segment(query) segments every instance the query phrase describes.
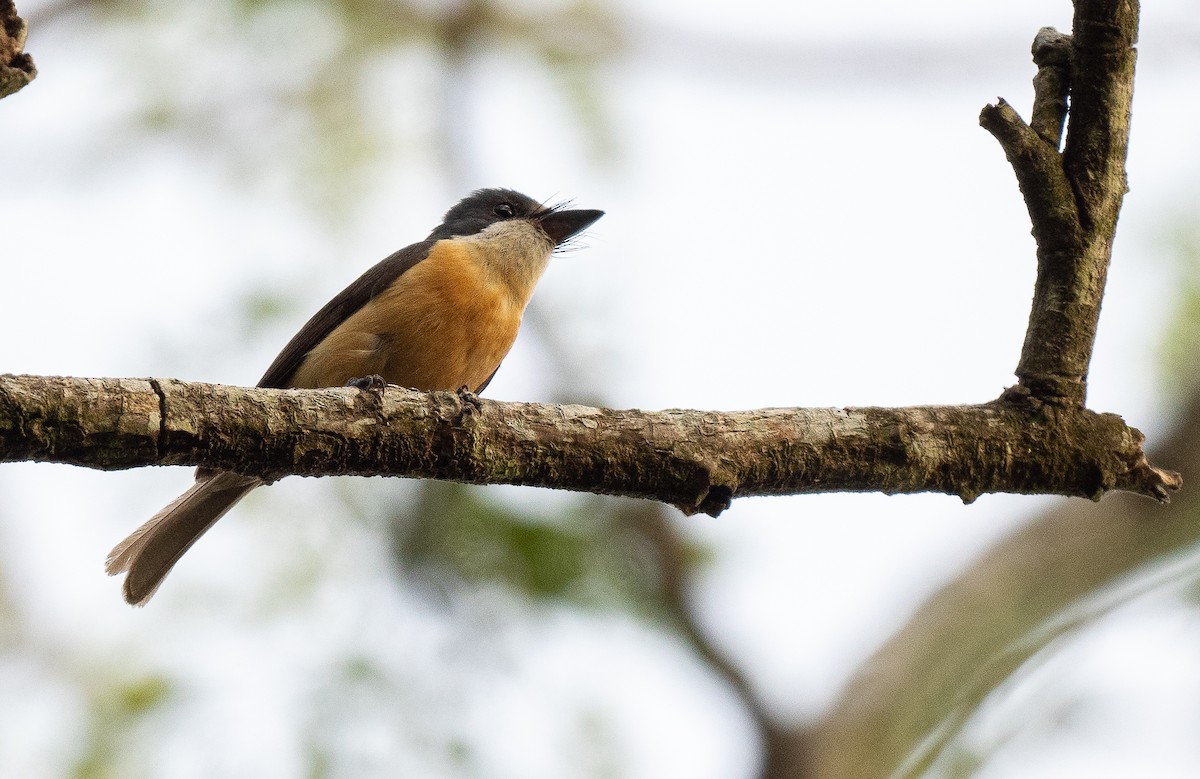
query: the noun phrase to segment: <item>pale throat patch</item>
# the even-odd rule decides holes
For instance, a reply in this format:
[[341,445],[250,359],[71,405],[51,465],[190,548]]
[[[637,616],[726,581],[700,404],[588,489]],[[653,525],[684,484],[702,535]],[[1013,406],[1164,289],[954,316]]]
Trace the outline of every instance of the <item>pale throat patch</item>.
[[482,267],[495,279],[509,286],[513,293],[523,304],[527,303],[537,282],[546,268],[555,246],[554,241],[535,225],[526,219],[512,219],[494,223],[476,234],[454,238],[472,247],[472,253]]

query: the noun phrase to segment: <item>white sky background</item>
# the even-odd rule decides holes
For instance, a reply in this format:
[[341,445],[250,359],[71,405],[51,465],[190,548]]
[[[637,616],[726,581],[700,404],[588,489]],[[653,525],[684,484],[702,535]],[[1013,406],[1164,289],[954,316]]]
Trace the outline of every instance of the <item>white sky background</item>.
[[[1035,271],[1025,209],[999,146],[975,121],[982,104],[1002,95],[1029,117],[1032,36],[1043,24],[1069,29],[1069,2],[627,3],[634,20],[630,56],[604,73],[604,90],[620,153],[613,169],[589,164],[573,120],[520,58],[497,58],[472,75],[471,187],[502,185],[608,210],[581,249],[552,265],[534,303],[594,357],[577,386],[596,383],[613,406],[722,408],[979,402],[1012,383]],[[154,141],[113,163],[111,137],[136,93],[134,41],[97,40],[67,25],[28,41],[41,75],[27,90],[0,103],[0,159],[6,172],[4,302],[0,310],[0,372],[168,377],[252,384],[295,326],[363,269],[429,230],[458,195],[409,152],[361,198],[354,220],[328,230],[270,181],[237,190],[206,160]],[[64,467],[23,465],[0,468],[0,553],[9,589],[46,654],[71,652],[73,666],[137,676],[152,667],[191,681],[190,722],[205,722],[203,744],[166,725],[159,776],[295,775],[304,738],[292,710],[313,671],[354,650],[393,662],[406,695],[425,703],[446,698],[446,689],[405,674],[404,656],[444,664],[453,628],[417,600],[373,591],[371,573],[384,566],[368,520],[339,525],[330,499],[353,484],[369,496],[395,495],[376,482],[291,480],[254,496],[191,552],[149,609],[128,610],[100,564],[111,545],[187,485],[184,469],[103,474]],[[840,496],[740,500],[720,518],[684,521],[718,550],[715,566],[698,594],[708,628],[748,670],[775,711],[815,717],[850,673],[936,587],[989,543],[1050,501],[990,495],[965,508],[955,498]],[[488,776],[566,776],[561,756],[586,751],[589,736],[564,725],[562,712],[593,711],[614,754],[576,762],[580,776],[598,775],[611,758],[619,776],[750,776],[746,726],[711,679],[700,677],[668,639],[602,616],[584,620],[550,611],[497,639],[503,666],[485,700],[455,689],[431,719],[486,734],[497,719],[546,736],[533,750],[525,739],[474,737]],[[1200,152],[1196,144],[1200,22],[1190,1],[1144,6],[1129,172],[1131,177],[1092,370],[1091,407],[1119,412],[1154,438],[1165,423],[1153,359],[1172,295],[1167,233],[1196,214]],[[987,777],[1030,776],[1030,765],[1055,765],[1050,775],[1134,776],[1153,758],[1156,777],[1196,775],[1200,683],[1194,671],[1200,621],[1160,600],[1121,611],[1073,648],[1078,685],[1112,695],[1115,707],[1180,738],[1114,738],[1102,727],[1046,742],[1016,739]],[[22,737],[0,750],[0,764],[34,777],[52,753],[69,766],[73,692],[37,652],[0,665],[0,735],[22,720]],[[240,319],[221,296],[269,283],[303,301],[281,329],[239,335]],[[522,339],[487,394],[498,399],[545,400],[550,387],[535,339]],[[280,617],[270,604],[271,582],[299,571],[349,577],[336,602],[318,592],[302,613]],[[400,132],[421,124],[421,61],[380,77],[408,102],[379,111]],[[353,775],[371,776],[380,747],[366,726],[355,731]],[[436,776],[432,747],[417,734],[405,758],[412,773]],[[495,494],[553,512],[557,495],[496,488]],[[372,724],[409,723],[399,704]],[[459,607],[483,620],[492,600]],[[238,724],[254,721],[259,742],[248,744]],[[1096,738],[1107,744],[1103,764],[1094,765]],[[887,55],[913,56],[891,68]]]

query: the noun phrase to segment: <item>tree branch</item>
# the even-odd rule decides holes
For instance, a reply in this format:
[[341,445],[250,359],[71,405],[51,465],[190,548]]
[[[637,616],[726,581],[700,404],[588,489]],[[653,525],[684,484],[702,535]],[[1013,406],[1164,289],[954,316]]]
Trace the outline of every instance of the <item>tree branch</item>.
[[1070,66],[1072,47],[1071,37],[1063,34],[1051,27],[1044,27],[1036,34],[1031,52],[1038,71],[1033,81],[1035,93],[1031,124],[1038,136],[1048,145],[1057,150],[1061,143],[1065,120],[1068,114],[1068,99],[1070,84]]
[[1058,253],[1077,252],[1083,242],[1073,191],[1062,167],[1061,157],[1056,148],[1050,145],[1032,128],[1024,122],[1015,110],[1002,98],[994,105],[988,105],[981,112],[979,121],[1000,143],[1017,177],[1019,187],[1026,202],[1039,252]]
[[999,401],[982,405],[908,408],[770,409],[736,412],[611,410],[583,406],[506,403],[468,398],[449,392],[422,393],[390,387],[382,396],[349,388],[310,391],[245,388],[167,380],[0,376],[0,461],[37,460],[115,469],[154,465],[205,465],[275,480],[289,474],[427,477],[472,483],[521,484],[655,499],[693,513],[720,514],[734,497],[842,491],[945,492],[969,501],[986,492],[1071,495],[1097,499],[1110,490],[1131,491],[1163,501],[1180,485],[1178,475],[1152,467],[1143,456],[1142,435],[1117,416],[1078,409]]
[[13,0],[0,0],[0,100],[18,91],[31,81],[37,74],[31,55],[23,52],[27,30],[25,22],[17,13]]
[[1076,0],[1073,27],[1073,55],[1070,122],[1064,156],[1064,165],[1077,194],[1084,226],[1098,239],[1107,236],[1109,247],[1127,184],[1125,165],[1129,137],[1140,4],[1135,0]]
[[[1050,402],[1082,406],[1086,399],[1086,382],[1119,209],[1126,189],[1125,165],[1133,81],[1139,4],[1133,0],[1077,0],[1072,38],[1045,27],[1036,36],[1032,53],[1040,71],[1035,79],[1034,122],[1030,129],[1004,101],[984,108],[979,121],[1001,144],[1015,172],[1028,207],[1038,248],[1038,273],[1029,325],[1017,371],[1020,390]],[[1058,148],[1068,91],[1071,96],[1070,121],[1065,150],[1060,155]]]

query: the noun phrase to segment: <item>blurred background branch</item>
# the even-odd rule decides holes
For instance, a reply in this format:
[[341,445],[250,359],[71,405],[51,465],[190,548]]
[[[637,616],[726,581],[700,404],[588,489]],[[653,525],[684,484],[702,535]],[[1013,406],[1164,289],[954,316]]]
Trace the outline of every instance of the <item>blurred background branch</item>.
[[[1200,501],[1187,490],[1167,508],[1117,495],[1096,505],[1072,503],[1044,514],[998,544],[935,594],[862,668],[846,688],[830,715],[813,729],[818,777],[921,776],[1004,681],[1063,636],[1078,632],[1101,615],[1161,582],[1162,571],[1170,570],[1200,542]],[[1185,477],[1200,474],[1200,452],[1194,444],[1200,434],[1200,395],[1192,396],[1173,435],[1153,453],[1179,465]],[[1185,568],[1195,572],[1194,559]]]

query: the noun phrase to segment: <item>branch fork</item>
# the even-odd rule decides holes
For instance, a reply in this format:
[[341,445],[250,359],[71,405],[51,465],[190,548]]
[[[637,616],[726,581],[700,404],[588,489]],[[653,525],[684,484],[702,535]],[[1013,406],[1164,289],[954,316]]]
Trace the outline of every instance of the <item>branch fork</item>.
[[[1034,81],[1033,123],[1027,124],[1003,98],[981,110],[980,122],[1000,144],[1015,173],[1028,210],[1037,247],[1038,271],[1028,329],[1016,374],[1026,395],[1048,403],[1080,407],[1086,402],[1087,379],[1119,208],[1126,189],[1124,167],[1128,143],[1128,122],[1113,121],[1128,117],[1135,55],[1132,37],[1097,31],[1085,23],[1086,33],[1069,36],[1048,27],[1038,31],[1031,50],[1038,71]],[[1071,115],[1065,146],[1060,152],[1064,122]],[[1107,66],[1100,75],[1095,70],[1098,59]]]

